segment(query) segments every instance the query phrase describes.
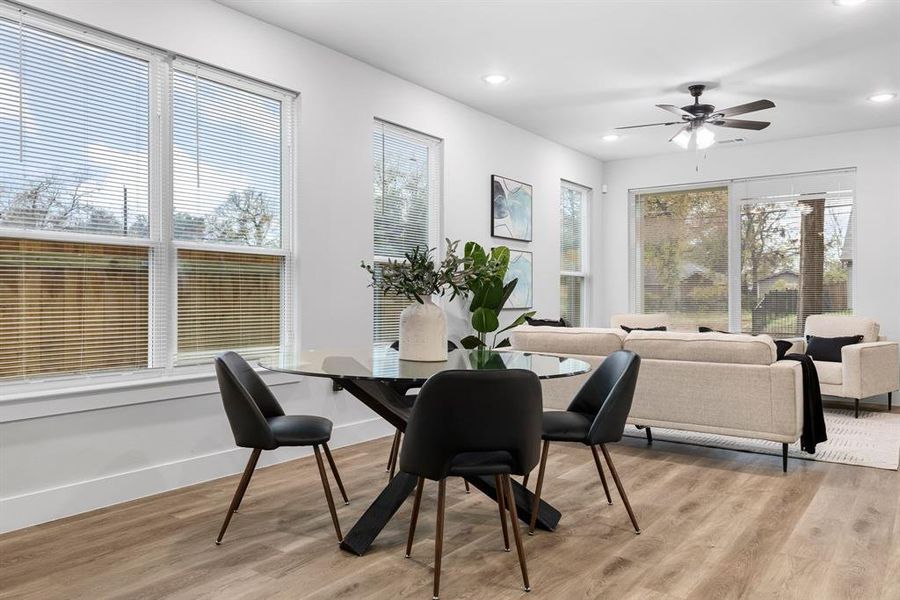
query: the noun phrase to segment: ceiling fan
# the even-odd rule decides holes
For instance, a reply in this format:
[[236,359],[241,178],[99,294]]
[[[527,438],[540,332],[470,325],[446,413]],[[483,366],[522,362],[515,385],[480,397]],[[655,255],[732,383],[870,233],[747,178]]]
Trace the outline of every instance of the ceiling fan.
[[776,107],[772,101],[765,99],[719,110],[713,105],[700,103],[700,97],[705,89],[705,85],[698,84],[687,87],[694,99],[694,104],[680,107],[668,104],[659,104],[655,106],[679,116],[681,120],[641,125],[617,127],[618,130],[646,127],[680,125],[684,126],[669,140],[684,149],[688,148],[692,139],[696,139],[696,147],[703,150],[715,143],[715,133],[707,125],[723,127],[754,130],[762,130],[769,126],[770,122],[728,118],[733,116]]

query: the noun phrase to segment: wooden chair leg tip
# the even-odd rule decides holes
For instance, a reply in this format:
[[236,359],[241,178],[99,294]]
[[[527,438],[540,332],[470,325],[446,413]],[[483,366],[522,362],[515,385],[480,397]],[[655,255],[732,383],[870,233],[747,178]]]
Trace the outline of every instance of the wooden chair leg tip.
[[220,540],[216,540],[215,543],[215,545],[219,546],[221,545],[221,541]]
[[636,536],[641,534],[641,529],[640,531],[639,529],[635,531]]
[[505,548],[504,551],[507,552],[511,552],[510,548]]
[[528,531],[528,535],[530,536],[534,536],[534,531]]
[[533,589],[529,586],[527,587],[525,587],[524,590],[526,592],[531,592],[532,590]]

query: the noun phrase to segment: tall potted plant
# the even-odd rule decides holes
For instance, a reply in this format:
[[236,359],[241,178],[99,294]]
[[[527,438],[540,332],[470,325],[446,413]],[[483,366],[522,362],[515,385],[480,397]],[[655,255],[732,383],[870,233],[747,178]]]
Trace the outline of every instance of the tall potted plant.
[[[534,315],[535,311],[526,312],[518,316],[506,327],[500,328],[500,314],[516,286],[518,279],[503,283],[508,269],[510,254],[509,248],[504,246],[494,247],[488,252],[480,245],[474,242],[469,242],[465,245],[463,262],[466,267],[461,271],[462,279],[458,288],[465,293],[471,293],[469,308],[472,326],[476,333],[460,340],[463,347],[469,349],[486,349],[502,347],[511,345],[507,337],[498,342],[498,336],[504,332],[525,323],[527,318]],[[488,335],[493,333],[492,338],[488,344]]]
[[434,257],[435,250],[416,246],[412,251],[405,254],[404,260],[389,260],[378,268],[363,261],[361,265],[371,276],[371,286],[381,293],[403,297],[412,303],[401,312],[399,348],[400,359],[418,361],[447,361],[447,322],[442,308],[434,303],[433,296],[443,296],[449,291],[452,299],[463,292],[464,276],[463,262],[456,254],[457,242],[447,241],[446,257],[438,263]]

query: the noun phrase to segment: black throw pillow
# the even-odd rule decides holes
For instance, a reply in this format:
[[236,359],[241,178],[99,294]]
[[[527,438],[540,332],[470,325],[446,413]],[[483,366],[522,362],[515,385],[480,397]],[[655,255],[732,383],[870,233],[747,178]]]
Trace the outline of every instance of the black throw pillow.
[[528,325],[533,326],[567,327],[568,325],[562,316],[559,320],[545,319],[541,319],[526,317],[526,321]]
[[721,333],[730,334],[733,332],[727,331],[719,330],[708,327],[701,326],[697,329],[701,333]]
[[806,354],[816,361],[837,362],[842,362],[842,348],[845,346],[859,343],[864,339],[862,335],[839,337],[829,338],[806,335],[807,347]]
[[775,340],[775,344],[777,349],[777,360],[782,360],[793,345],[793,342],[786,340]]
[[628,327],[624,325],[619,325],[623,330],[627,332],[636,331],[667,331],[667,326],[660,326],[647,328],[633,327]]

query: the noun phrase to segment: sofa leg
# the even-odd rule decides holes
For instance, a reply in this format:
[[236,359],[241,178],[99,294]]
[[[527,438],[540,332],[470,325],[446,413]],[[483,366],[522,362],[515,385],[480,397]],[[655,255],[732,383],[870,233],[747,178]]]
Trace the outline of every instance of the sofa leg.
[[891,412],[892,408],[892,392],[888,392],[888,412]]
[[648,445],[652,445],[653,441],[651,428],[648,425],[645,430],[646,437]]
[[787,473],[788,457],[788,444],[783,442],[782,447],[783,470],[783,472]]
[[859,416],[859,405],[860,401],[859,399],[855,399],[855,418],[858,418]]

